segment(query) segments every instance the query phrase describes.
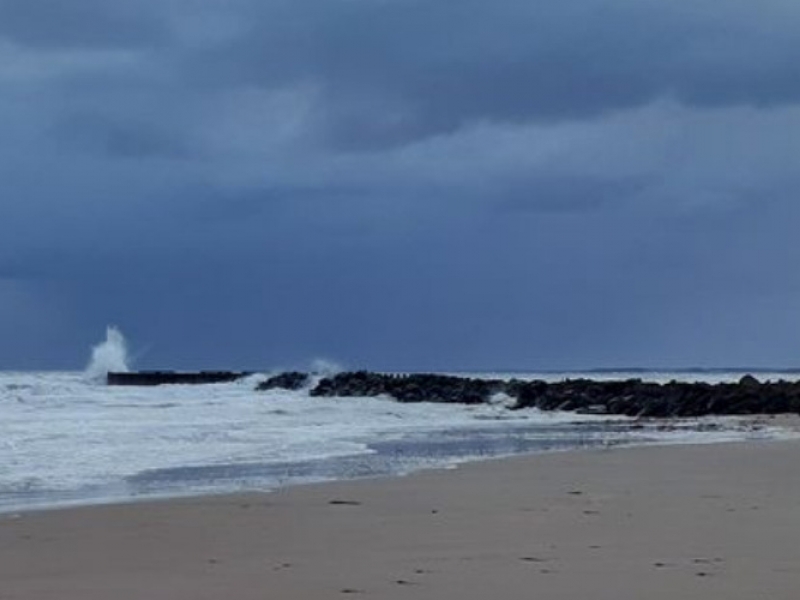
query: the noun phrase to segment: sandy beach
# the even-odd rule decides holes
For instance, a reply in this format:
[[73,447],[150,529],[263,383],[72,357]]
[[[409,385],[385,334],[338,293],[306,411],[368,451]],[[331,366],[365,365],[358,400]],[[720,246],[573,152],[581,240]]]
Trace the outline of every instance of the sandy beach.
[[619,600],[632,599],[796,599],[800,588],[800,480],[798,473],[800,441],[783,441],[582,451],[524,457],[466,465],[454,470],[424,472],[409,477],[294,487],[278,492],[67,509],[0,516],[0,596],[3,600],[316,599],[344,597],[399,599],[459,599],[514,598]]

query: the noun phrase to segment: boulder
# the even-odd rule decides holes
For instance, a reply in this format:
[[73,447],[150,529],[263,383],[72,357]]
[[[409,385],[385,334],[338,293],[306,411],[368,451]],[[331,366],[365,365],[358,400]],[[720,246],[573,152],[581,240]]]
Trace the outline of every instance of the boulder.
[[309,383],[310,379],[309,374],[293,371],[291,372],[285,372],[271,377],[263,382],[259,383],[256,389],[260,391],[275,389],[298,390],[303,388]]

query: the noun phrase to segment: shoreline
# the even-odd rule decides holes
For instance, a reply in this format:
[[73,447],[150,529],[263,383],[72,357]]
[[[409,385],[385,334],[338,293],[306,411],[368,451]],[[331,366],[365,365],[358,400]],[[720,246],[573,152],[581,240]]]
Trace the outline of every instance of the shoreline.
[[[749,417],[733,416],[701,417],[695,421],[707,420],[716,424],[722,421],[729,425],[707,431],[698,430],[693,432],[697,438],[689,440],[672,439],[639,441],[614,441],[607,445],[601,442],[596,442],[573,446],[544,448],[523,452],[483,456],[466,456],[431,466],[420,466],[407,471],[304,481],[289,482],[262,489],[253,488],[233,490],[170,492],[125,496],[112,496],[105,498],[67,500],[41,503],[28,507],[21,505],[0,506],[0,521],[25,515],[45,512],[122,505],[156,503],[194,499],[204,499],[251,494],[271,494],[281,490],[307,486],[367,481],[378,481],[413,476],[420,473],[433,472],[445,472],[471,465],[560,453],[604,451],[611,448],[622,450],[652,447],[691,446],[750,443],[765,441],[789,441],[800,438],[800,415],[758,415]],[[662,427],[674,432],[680,429],[680,424],[685,424],[695,419],[651,419],[650,424],[657,423],[656,431]],[[730,438],[702,440],[703,434],[730,435]],[[765,437],[753,437],[757,432],[765,432]],[[353,456],[357,458],[363,458],[362,454]]]
[[800,439],[711,444],[655,446],[538,454],[467,463],[455,469],[420,471],[407,476],[302,485],[273,491],[46,510],[0,519],[0,592],[14,600],[174,599],[327,598],[355,594],[380,598],[483,598],[497,592],[508,598],[630,598],[751,600],[755,597],[790,600],[800,586],[800,571],[795,557],[800,531],[795,512],[800,504],[800,481],[795,477]]

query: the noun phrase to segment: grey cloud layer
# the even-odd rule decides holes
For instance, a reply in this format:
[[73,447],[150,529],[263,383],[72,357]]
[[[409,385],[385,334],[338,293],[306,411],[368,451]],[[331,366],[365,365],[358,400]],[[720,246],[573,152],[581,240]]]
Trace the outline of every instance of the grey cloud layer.
[[595,117],[607,112],[639,106],[665,96],[696,106],[776,105],[794,102],[800,92],[796,69],[800,51],[792,22],[798,16],[796,7],[779,2],[753,7],[735,3],[721,16],[710,3],[678,8],[655,2],[589,2],[581,1],[534,3],[507,1],[490,4],[470,0],[459,2],[305,2],[268,4],[253,11],[250,27],[239,37],[187,58],[194,77],[211,85],[252,85],[268,87],[309,83],[318,87],[322,126],[332,142],[347,149],[390,146],[434,134],[449,133],[472,121],[546,121]]
[[797,70],[800,54],[794,23],[799,15],[796,6],[778,1],[758,4],[730,3],[723,14],[714,3],[701,2],[688,7],[649,1],[590,2],[583,0],[532,3],[507,0],[497,2],[396,0],[383,2],[302,0],[294,2],[130,2],[121,7],[97,0],[69,2],[4,2],[0,9],[1,29],[10,40],[37,47],[148,49],[171,66],[173,80],[159,85],[209,86],[213,89],[253,85],[271,89],[308,84],[318,91],[315,113],[323,132],[343,148],[379,147],[452,131],[473,121],[519,121],[587,118],[648,103],[663,96],[696,106],[777,105],[795,102],[800,92]]
[[[218,366],[221,359],[287,364],[319,354],[380,367],[576,366],[625,362],[788,362],[796,350],[787,331],[800,324],[791,311],[800,294],[786,273],[800,251],[788,225],[796,221],[800,145],[800,7],[784,1],[675,4],[645,0],[548,0],[544,2],[453,0],[162,0],[39,2],[0,0],[0,162],[6,231],[0,240],[0,339],[33,337],[22,356],[12,342],[0,347],[0,359],[8,364],[39,365],[35,350],[52,341],[47,360],[65,363],[112,320],[161,349],[150,360]],[[752,340],[774,344],[761,354]]]
[[20,44],[49,48],[95,48],[141,46],[164,39],[166,32],[160,20],[159,3],[134,1],[121,4],[106,2],[102,0],[74,0],[70,2],[60,2],[56,0],[38,0],[34,3],[23,0],[3,0],[0,4],[0,34]]

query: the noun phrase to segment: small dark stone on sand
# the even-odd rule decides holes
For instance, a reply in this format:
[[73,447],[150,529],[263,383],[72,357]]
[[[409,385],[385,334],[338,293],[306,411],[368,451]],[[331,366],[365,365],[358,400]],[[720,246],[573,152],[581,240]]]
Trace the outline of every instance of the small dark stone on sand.
[[549,559],[540,558],[538,557],[527,556],[523,557],[520,557],[520,560],[528,562],[536,562],[538,563],[545,562]]

